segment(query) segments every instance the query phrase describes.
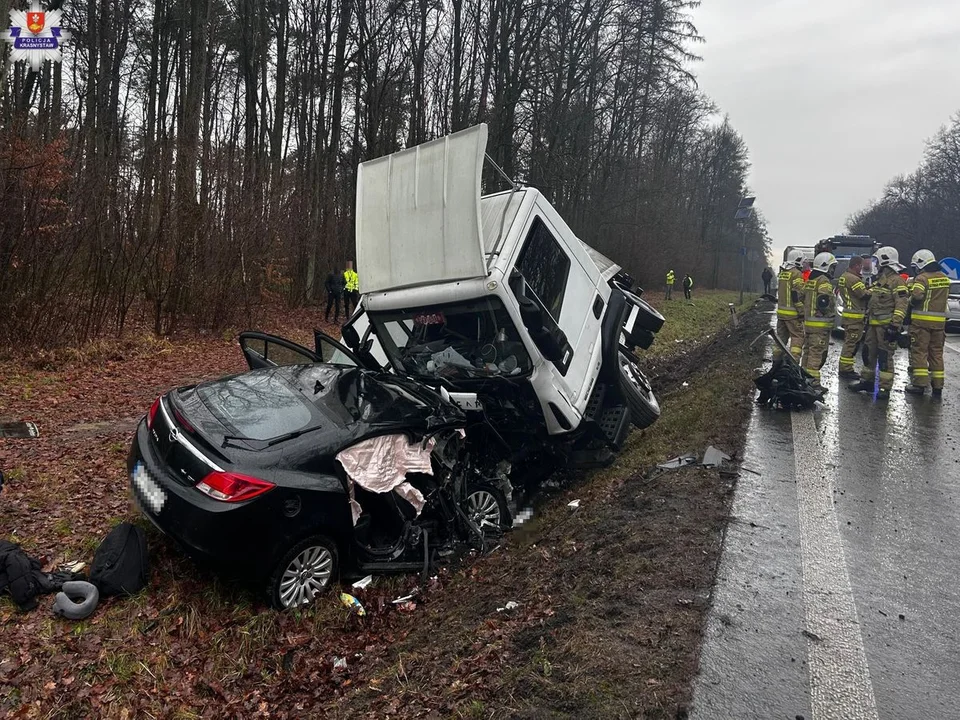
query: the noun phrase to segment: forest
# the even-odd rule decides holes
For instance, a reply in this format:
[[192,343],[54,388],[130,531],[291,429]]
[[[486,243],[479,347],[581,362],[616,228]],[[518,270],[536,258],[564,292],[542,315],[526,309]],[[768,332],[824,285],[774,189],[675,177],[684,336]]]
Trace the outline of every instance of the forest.
[[960,112],[927,141],[923,159],[918,168],[912,173],[895,177],[884,188],[881,196],[866,208],[852,215],[848,221],[848,229],[853,233],[871,235],[882,243],[894,246],[899,250],[901,262],[909,266],[909,258],[919,249],[930,249],[937,258],[960,256],[960,242],[956,230],[960,225]]
[[[35,74],[25,63],[4,63],[0,87],[0,343],[24,345],[79,343],[141,323],[161,336],[184,327],[215,330],[248,321],[255,308],[272,303],[293,307],[319,302],[326,274],[354,256],[354,192],[358,163],[482,122],[490,127],[489,155],[512,179],[541,189],[582,239],[621,263],[644,287],[659,288],[667,268],[694,275],[698,287],[738,287],[741,241],[747,244],[748,277],[758,276],[769,240],[759,213],[741,229],[732,217],[746,186],[749,163],[746,143],[696,83],[700,36],[694,23],[698,0],[79,0],[51,0],[46,10],[63,9],[63,25],[73,33],[61,63],[47,63]],[[484,182],[494,192],[504,186],[493,172]],[[1,0],[0,15],[6,17],[11,1]]]

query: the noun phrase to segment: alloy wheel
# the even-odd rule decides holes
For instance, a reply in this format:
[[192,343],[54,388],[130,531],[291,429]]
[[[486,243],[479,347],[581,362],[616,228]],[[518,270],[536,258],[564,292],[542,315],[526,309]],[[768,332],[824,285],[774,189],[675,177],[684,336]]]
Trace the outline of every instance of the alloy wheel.
[[284,568],[279,587],[279,597],[284,609],[308,604],[328,586],[333,570],[333,558],[329,550],[322,546],[309,546],[302,551]]
[[502,520],[500,507],[497,499],[491,491],[479,489],[470,493],[467,498],[467,512],[472,521],[482,530],[489,528],[500,529]]

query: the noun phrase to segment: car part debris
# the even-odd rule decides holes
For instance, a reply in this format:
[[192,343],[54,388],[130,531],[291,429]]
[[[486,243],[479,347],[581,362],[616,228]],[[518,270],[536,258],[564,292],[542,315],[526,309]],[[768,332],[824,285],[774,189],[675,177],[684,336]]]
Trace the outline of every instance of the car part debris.
[[346,670],[348,666],[347,661],[345,657],[334,657],[333,668],[336,670]]
[[373,580],[373,576],[369,575],[359,580],[351,585],[352,589],[361,590],[365,589],[372,584]]
[[511,611],[519,607],[519,603],[515,601],[509,601],[502,607],[497,608],[497,612]]
[[755,384],[760,391],[757,400],[758,404],[785,409],[812,409],[818,401],[824,402],[824,391],[815,388],[813,377],[801,367],[799,363],[772,329],[768,329],[752,341],[751,346],[765,336],[770,336],[783,352],[768,372],[755,379]]
[[355,597],[346,593],[340,593],[340,600],[343,605],[353,611],[359,616],[365,616],[365,610],[359,600]]
[[53,608],[55,614],[71,620],[82,620],[90,616],[97,607],[99,600],[99,592],[96,586],[91,583],[83,581],[71,581],[63,583],[62,590],[55,597]]
[[415,596],[414,594],[404,596],[393,599],[392,604],[401,604],[413,600]]
[[580,506],[580,499],[577,499],[567,504],[568,507],[572,509],[578,509]]
[[666,470],[679,469],[679,468],[694,464],[697,462],[697,456],[691,453],[687,453],[687,454],[679,456],[665,462],[657,465],[657,469]]
[[703,456],[702,465],[706,467],[720,467],[724,461],[732,459],[731,457],[710,444],[705,451]]
[[0,438],[35,438],[39,437],[39,430],[36,424],[32,422],[4,422],[0,424]]

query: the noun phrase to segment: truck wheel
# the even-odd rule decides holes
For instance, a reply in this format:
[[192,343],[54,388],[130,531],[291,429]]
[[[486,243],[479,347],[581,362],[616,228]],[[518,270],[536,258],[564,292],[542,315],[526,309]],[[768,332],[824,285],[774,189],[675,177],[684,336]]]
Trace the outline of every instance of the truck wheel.
[[660,408],[649,382],[645,376],[628,353],[620,351],[620,385],[631,414],[631,421],[636,427],[642,429],[650,426],[660,417]]
[[271,603],[276,609],[283,610],[308,605],[336,579],[337,565],[337,550],[335,544],[326,537],[317,535],[306,539],[296,544],[286,553],[278,564],[270,580],[268,590]]

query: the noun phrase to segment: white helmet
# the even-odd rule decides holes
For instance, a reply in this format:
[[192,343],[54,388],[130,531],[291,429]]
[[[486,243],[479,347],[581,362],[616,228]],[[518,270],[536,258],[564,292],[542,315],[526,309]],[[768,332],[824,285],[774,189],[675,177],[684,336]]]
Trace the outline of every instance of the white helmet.
[[873,258],[874,265],[880,269],[888,267],[898,272],[903,270],[903,266],[899,263],[899,254],[895,247],[888,246],[879,248]]
[[936,263],[936,259],[933,253],[926,249],[921,249],[914,254],[911,261],[911,265],[919,270],[920,270],[932,263]]
[[794,248],[788,252],[786,260],[782,265],[782,269],[787,269],[794,267],[801,270],[805,259],[805,255],[803,250]]
[[837,264],[837,259],[832,253],[826,252],[821,252],[814,258],[812,266],[813,270],[822,272],[829,275],[836,266]]

